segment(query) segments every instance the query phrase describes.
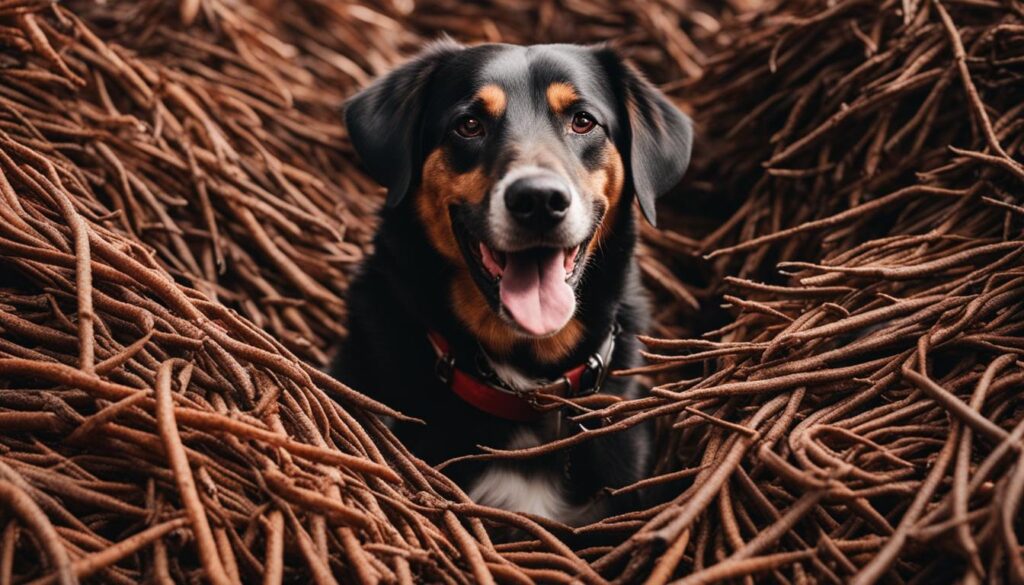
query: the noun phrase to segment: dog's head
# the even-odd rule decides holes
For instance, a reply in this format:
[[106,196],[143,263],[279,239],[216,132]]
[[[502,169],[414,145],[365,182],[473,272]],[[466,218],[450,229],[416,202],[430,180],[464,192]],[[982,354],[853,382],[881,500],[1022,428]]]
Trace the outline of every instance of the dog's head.
[[452,300],[463,321],[482,321],[483,315],[458,307],[483,297],[491,315],[522,337],[543,338],[565,329],[575,313],[582,272],[597,245],[607,237],[617,214],[630,204],[622,198],[634,193],[647,220],[655,223],[655,198],[677,184],[688,165],[692,137],[690,121],[615,51],[606,47],[481,45],[469,48],[443,40],[353,97],[346,108],[346,120],[352,142],[371,175],[388,189],[387,206],[412,205],[436,250],[458,269]]

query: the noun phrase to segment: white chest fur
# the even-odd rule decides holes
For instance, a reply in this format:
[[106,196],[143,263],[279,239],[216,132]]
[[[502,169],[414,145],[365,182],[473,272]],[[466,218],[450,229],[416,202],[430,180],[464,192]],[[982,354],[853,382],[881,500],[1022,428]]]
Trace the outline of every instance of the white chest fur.
[[[559,469],[539,469],[535,467],[520,467],[513,461],[490,463],[467,491],[472,500],[479,504],[512,511],[540,516],[573,526],[587,524],[603,516],[600,505],[590,503],[575,505],[568,500],[563,472]],[[517,431],[508,442],[506,449],[520,449],[538,445],[542,442],[533,429],[524,428]]]

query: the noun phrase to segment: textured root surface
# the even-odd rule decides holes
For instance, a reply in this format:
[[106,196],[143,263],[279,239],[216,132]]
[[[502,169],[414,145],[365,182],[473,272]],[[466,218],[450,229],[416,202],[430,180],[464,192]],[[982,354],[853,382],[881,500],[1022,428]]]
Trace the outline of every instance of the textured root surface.
[[[358,2],[325,0],[66,3],[0,0],[0,583],[182,581],[243,582],[638,582],[746,580],[792,582],[1024,582],[1020,504],[1024,491],[1024,372],[1018,355],[1024,348],[1024,205],[1024,7],[1016,0],[936,0],[683,4],[671,0]],[[440,474],[412,458],[375,416],[394,413],[317,371],[344,330],[346,284],[372,237],[380,191],[357,169],[338,112],[345,96],[443,30],[464,41],[615,41],[695,117],[701,133],[690,178],[664,202],[660,230],[645,227],[641,269],[658,305],[657,330],[646,340],[648,365],[623,375],[646,375],[655,387],[650,397],[581,414],[581,421],[607,418],[617,428],[658,416],[661,441],[657,475],[628,490],[658,484],[674,497],[667,503],[581,529],[608,544],[572,551],[563,526],[476,506]],[[556,444],[515,452],[486,450],[480,458],[524,457],[588,438],[586,433]],[[521,541],[495,545],[488,535],[512,527]]]

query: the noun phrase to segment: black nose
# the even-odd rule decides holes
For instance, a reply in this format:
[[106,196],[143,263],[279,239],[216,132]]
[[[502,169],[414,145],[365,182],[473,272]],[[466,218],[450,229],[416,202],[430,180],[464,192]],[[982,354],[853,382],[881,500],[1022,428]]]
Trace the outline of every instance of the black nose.
[[505,189],[505,205],[512,216],[524,226],[539,230],[544,230],[555,226],[567,215],[571,202],[571,198],[567,185],[559,177],[542,175],[519,178]]

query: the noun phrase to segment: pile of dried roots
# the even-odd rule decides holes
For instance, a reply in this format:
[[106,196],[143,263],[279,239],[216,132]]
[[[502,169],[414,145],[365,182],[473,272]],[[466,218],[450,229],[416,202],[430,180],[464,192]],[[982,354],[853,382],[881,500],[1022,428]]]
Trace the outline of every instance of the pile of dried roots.
[[[0,583],[154,582],[446,582],[706,582],[731,579],[790,582],[1023,582],[1024,386],[1024,239],[1024,6],[1017,0],[868,0],[694,3],[665,0],[456,1],[450,0],[201,0],[122,2],[0,0],[0,579]],[[692,176],[664,205],[662,229],[645,228],[641,267],[659,306],[657,335],[647,339],[649,365],[619,375],[646,375],[655,387],[650,396],[579,416],[609,423],[551,445],[514,452],[486,450],[480,458],[523,458],[656,417],[662,429],[657,475],[628,489],[659,485],[675,497],[654,507],[578,529],[611,544],[572,550],[563,525],[477,506],[440,474],[412,457],[376,417],[400,416],[318,371],[343,329],[347,280],[367,249],[381,192],[357,168],[338,115],[344,97],[443,30],[464,41],[615,41],[694,114],[701,131]],[[488,535],[496,526],[517,528],[518,542],[494,543]]]

